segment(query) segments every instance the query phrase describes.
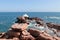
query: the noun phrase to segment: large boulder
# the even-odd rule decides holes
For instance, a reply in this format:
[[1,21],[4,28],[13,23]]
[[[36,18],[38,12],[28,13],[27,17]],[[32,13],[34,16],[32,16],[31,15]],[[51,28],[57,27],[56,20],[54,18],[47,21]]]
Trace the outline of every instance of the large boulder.
[[55,40],[53,37],[48,34],[44,32],[45,33],[40,34],[36,39],[37,40]]
[[22,31],[27,29],[28,25],[27,23],[23,23],[19,24],[20,23],[16,23],[12,25],[12,29],[15,30],[17,29],[22,30]]
[[30,28],[28,31],[32,36],[37,37],[43,32],[40,32],[40,31],[36,29]]
[[9,39],[15,37],[19,37],[20,36],[20,32],[16,32],[12,30],[11,30],[7,32],[2,36],[2,38],[6,38]]

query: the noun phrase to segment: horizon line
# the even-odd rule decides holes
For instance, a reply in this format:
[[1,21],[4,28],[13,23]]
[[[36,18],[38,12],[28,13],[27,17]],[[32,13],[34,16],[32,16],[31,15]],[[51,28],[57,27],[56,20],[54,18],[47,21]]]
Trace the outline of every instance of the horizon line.
[[[7,10],[6,12],[8,12]],[[10,12],[12,12],[11,10]],[[15,10],[15,12],[16,12],[16,11]],[[34,11],[33,10],[33,12],[34,12]],[[44,12],[45,12],[45,11],[44,10]]]

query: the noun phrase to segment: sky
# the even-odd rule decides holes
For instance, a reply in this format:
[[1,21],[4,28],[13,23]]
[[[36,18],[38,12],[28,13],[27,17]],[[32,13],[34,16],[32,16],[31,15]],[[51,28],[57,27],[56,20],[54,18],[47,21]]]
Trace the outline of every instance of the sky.
[[60,12],[60,0],[0,0],[0,12]]

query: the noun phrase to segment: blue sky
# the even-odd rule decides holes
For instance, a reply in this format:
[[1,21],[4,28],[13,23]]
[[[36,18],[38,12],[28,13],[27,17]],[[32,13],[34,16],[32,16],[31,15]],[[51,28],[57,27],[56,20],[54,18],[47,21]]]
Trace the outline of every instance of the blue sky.
[[60,0],[0,0],[0,12],[60,12]]

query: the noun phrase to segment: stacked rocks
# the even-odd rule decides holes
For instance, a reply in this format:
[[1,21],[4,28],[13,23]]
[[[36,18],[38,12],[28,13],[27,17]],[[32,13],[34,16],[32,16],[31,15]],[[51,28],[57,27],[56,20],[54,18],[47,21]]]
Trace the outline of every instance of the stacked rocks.
[[24,17],[20,17],[22,18],[17,18],[17,22],[10,27],[12,28],[1,37],[2,38],[8,39],[19,40],[35,40],[35,38],[31,35],[30,34],[30,33],[26,31],[28,30],[26,30],[28,26],[28,24],[26,22]]

